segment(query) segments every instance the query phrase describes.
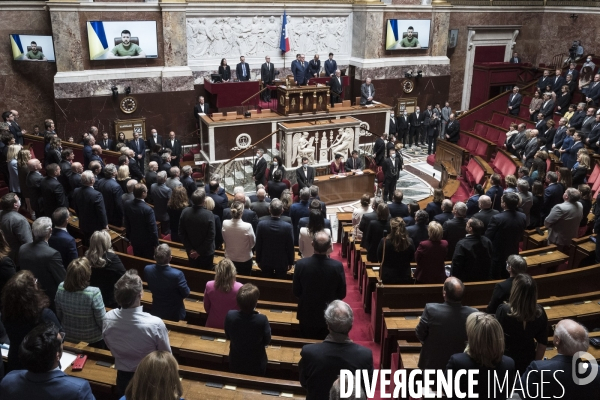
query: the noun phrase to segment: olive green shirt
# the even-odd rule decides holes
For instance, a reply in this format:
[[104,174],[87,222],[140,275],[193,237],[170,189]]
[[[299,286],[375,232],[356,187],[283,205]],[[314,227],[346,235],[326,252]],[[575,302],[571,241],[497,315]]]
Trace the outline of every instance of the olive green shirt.
[[419,46],[419,42],[417,38],[413,36],[413,37],[409,39],[409,37],[407,36],[400,41],[400,46],[403,47],[415,47]]
[[46,57],[44,55],[41,51],[37,51],[37,53],[33,53],[31,50],[26,53],[26,57],[29,59],[34,59],[41,60]]
[[139,46],[134,43],[130,42],[130,44],[127,49],[122,43],[121,43],[116,46],[112,49],[112,53],[115,55],[120,56],[135,56],[139,55],[142,51],[142,50]]

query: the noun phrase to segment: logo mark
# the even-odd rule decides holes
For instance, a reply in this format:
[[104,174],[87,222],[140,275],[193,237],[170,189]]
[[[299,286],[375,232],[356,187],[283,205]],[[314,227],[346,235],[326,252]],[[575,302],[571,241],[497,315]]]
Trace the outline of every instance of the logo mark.
[[579,351],[573,355],[572,364],[572,377],[575,384],[580,385],[586,385],[592,382],[596,377],[598,373],[598,365],[596,360],[594,356],[587,352]]

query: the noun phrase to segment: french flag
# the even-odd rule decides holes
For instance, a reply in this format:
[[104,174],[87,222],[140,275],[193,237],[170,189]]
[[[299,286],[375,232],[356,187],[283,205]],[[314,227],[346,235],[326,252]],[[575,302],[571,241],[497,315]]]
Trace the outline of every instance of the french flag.
[[290,51],[290,44],[286,27],[287,23],[287,18],[286,13],[284,10],[282,25],[281,37],[280,42],[280,48],[283,53],[286,53]]

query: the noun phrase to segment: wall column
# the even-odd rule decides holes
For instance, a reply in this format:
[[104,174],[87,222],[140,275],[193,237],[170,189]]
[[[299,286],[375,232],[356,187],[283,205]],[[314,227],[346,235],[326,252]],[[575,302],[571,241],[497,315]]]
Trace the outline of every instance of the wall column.
[[161,3],[164,47],[164,57],[165,63],[162,75],[162,92],[174,91],[194,90],[194,82],[192,72],[188,65],[187,38],[186,29],[186,2],[183,0],[163,0]]

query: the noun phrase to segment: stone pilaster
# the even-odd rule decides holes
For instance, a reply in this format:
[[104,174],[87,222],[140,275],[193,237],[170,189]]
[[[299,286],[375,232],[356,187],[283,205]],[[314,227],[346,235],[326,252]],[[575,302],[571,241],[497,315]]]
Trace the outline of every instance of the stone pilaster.
[[[80,71],[84,71],[83,52],[84,45],[82,42],[79,19],[79,13],[76,11],[54,11],[51,9],[50,13],[52,26],[57,72]],[[85,43],[86,48],[88,43]]]
[[445,8],[447,7],[436,7],[434,10],[432,22],[433,27],[432,38],[433,36],[431,51],[431,56],[446,56],[447,52],[449,24],[450,18],[450,13]]

